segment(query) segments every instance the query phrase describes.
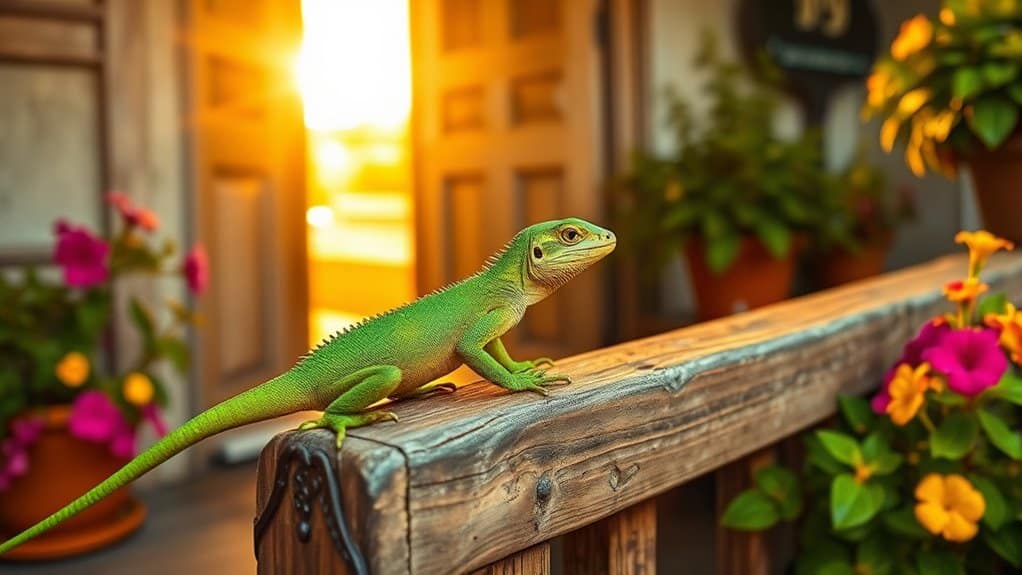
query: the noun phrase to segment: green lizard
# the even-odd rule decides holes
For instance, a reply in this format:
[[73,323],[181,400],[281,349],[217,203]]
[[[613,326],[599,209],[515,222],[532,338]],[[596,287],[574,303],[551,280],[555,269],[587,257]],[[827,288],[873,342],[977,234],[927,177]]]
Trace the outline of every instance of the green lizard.
[[275,378],[213,406],[171,432],[90,491],[0,546],[1,554],[61,523],[192,445],[208,437],[239,426],[305,410],[325,410],[320,418],[301,424],[300,429],[325,428],[335,431],[337,448],[341,446],[346,430],[382,420],[398,421],[395,413],[367,408],[381,400],[418,397],[437,391],[454,392],[453,383],[429,383],[465,364],[486,379],[510,391],[533,391],[547,396],[546,386],[571,382],[567,376],[546,374],[552,360],[514,361],[499,338],[518,323],[528,306],[538,302],[615,249],[616,239],[612,232],[580,219],[571,218],[535,224],[521,231],[473,276],[333,335],[300,359],[293,368]]

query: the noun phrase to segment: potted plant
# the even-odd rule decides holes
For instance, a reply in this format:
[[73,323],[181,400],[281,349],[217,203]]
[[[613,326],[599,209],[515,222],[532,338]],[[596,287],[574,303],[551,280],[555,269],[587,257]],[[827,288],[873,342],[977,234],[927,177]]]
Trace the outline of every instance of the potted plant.
[[817,212],[815,181],[820,162],[818,138],[810,133],[789,142],[774,135],[773,122],[780,101],[779,72],[764,62],[757,75],[747,73],[738,63],[720,60],[713,37],[707,33],[695,64],[710,74],[704,89],[710,106],[697,131],[690,102],[671,93],[669,122],[675,136],[676,151],[666,158],[638,152],[630,171],[620,179],[625,214],[623,227],[633,246],[653,255],[655,265],[683,246],[698,305],[699,318],[709,319],[782,300],[789,295],[795,263],[794,251],[800,234],[816,226]]
[[868,81],[868,98],[863,114],[883,117],[880,138],[884,150],[891,151],[897,141],[904,144],[906,162],[914,173],[921,177],[928,169],[955,178],[957,163],[964,163],[970,168],[980,209],[987,229],[1014,241],[1022,241],[1022,146],[1018,113],[1022,102],[1022,78],[1019,74],[1022,57],[1022,12],[1015,1],[989,0],[956,1],[946,0],[936,20],[921,14],[904,23],[887,56],[879,59]]
[[1022,315],[1003,295],[989,295],[980,273],[992,252],[1013,247],[1011,243],[982,231],[958,233],[955,240],[968,246],[971,255],[966,276],[943,287],[953,311],[926,321],[887,373],[880,391],[870,401],[857,397],[839,397],[838,407],[843,419],[838,425],[804,433],[807,448],[805,465],[800,471],[774,466],[758,471],[755,487],[739,494],[725,510],[721,523],[730,528],[754,531],[767,529],[781,521],[796,521],[799,542],[794,574],[836,573],[911,574],[1017,573],[1022,567],[1022,485],[1018,480],[1022,467],[1022,348]]
[[879,167],[868,162],[864,150],[860,149],[854,160],[841,174],[821,174],[820,194],[827,216],[821,218],[817,233],[813,237],[811,262],[817,285],[823,288],[832,287],[882,273],[897,224],[914,217],[915,211],[914,199],[910,188],[903,186],[893,193],[887,183],[887,176]]
[[[182,373],[188,368],[189,352],[181,331],[194,317],[183,304],[169,303],[169,313],[156,315],[138,299],[130,299],[127,312],[141,339],[139,350],[123,370],[115,370],[108,360],[109,327],[117,300],[113,296],[114,286],[133,276],[182,275],[193,293],[201,293],[207,282],[206,255],[201,245],[195,245],[181,264],[172,264],[176,248],[171,240],[158,243],[152,235],[159,223],[154,213],[132,203],[125,195],[114,193],[108,197],[120,216],[120,229],[111,237],[100,237],[84,227],[58,220],[53,261],[63,275],[61,281],[49,281],[36,269],[26,268],[18,278],[0,274],[0,513],[0,533],[13,534],[31,526],[110,475],[135,454],[138,432],[147,425],[161,435],[166,431],[160,414],[168,398],[158,367],[166,361]],[[125,490],[88,509],[47,534],[10,552],[10,558],[52,558],[78,553],[110,543],[137,528],[145,515],[141,506]]]

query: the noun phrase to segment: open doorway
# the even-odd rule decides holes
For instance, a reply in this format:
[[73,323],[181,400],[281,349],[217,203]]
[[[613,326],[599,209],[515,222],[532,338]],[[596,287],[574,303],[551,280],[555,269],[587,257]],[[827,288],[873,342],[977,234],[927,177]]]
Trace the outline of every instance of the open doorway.
[[408,0],[380,0],[371,3],[328,0],[302,0],[304,36],[298,71],[303,100],[308,154],[306,219],[309,279],[309,345],[314,345],[339,329],[408,301],[416,297],[413,193],[410,124],[412,90]]

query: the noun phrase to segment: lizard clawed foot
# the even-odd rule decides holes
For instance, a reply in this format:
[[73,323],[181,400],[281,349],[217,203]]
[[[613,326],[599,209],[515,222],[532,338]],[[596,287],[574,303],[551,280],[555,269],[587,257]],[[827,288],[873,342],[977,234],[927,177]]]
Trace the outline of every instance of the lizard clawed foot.
[[558,385],[564,385],[572,383],[570,377],[566,375],[558,375],[546,376],[546,369],[541,369],[533,367],[525,371],[513,373],[510,381],[506,388],[516,392],[521,391],[531,391],[545,396],[549,396],[549,391],[546,387]]
[[394,395],[388,396],[391,400],[406,399],[418,399],[427,397],[436,394],[442,393],[446,394],[453,393],[457,390],[457,386],[451,382],[441,382],[439,383],[430,383],[422,386],[403,395]]
[[542,357],[534,360],[527,360],[519,362],[515,362],[513,368],[509,370],[513,373],[519,373],[541,368],[548,368],[554,366],[554,361],[550,358],[546,357]]
[[307,430],[321,428],[330,429],[336,433],[336,449],[340,449],[348,428],[353,428],[368,425],[378,421],[386,420],[398,422],[398,417],[395,413],[387,411],[370,411],[370,412],[351,414],[338,414],[326,412],[318,419],[306,421],[299,426],[298,430]]

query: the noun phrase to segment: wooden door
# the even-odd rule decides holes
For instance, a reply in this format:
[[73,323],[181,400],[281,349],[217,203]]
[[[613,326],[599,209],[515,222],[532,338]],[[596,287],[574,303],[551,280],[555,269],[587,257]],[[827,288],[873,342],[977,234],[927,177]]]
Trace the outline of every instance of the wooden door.
[[299,0],[186,0],[185,46],[188,84],[186,126],[196,234],[207,246],[212,271],[210,292],[201,300],[200,310],[205,320],[197,335],[199,368],[202,408],[261,382],[289,368],[306,348],[308,316],[304,209],[305,136],[300,99],[293,71],[301,33]]
[[[600,110],[599,42],[595,32],[598,0],[431,0],[411,3],[413,76],[414,159],[416,165],[419,289],[426,292],[474,273],[489,254],[497,250],[522,227],[540,221],[574,215],[601,222],[603,200],[600,187],[602,136]],[[513,353],[525,357],[540,355],[562,356],[601,345],[603,314],[599,272],[589,271],[528,312],[519,327],[505,338]]]

